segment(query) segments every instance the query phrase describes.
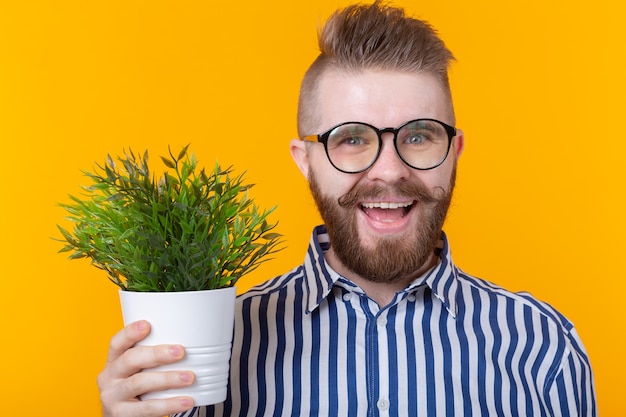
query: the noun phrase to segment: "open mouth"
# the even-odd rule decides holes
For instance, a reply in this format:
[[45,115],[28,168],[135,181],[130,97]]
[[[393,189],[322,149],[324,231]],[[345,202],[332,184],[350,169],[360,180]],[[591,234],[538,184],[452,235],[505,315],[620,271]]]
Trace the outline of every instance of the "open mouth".
[[415,201],[410,201],[408,202],[373,202],[361,203],[361,210],[371,219],[381,222],[393,222],[404,218],[411,210],[414,207]]

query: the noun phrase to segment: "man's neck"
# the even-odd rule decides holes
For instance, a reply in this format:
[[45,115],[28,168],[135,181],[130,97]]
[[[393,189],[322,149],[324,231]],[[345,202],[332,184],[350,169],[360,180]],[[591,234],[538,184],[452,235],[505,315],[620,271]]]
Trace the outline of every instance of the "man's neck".
[[338,273],[360,287],[365,293],[381,307],[389,305],[394,299],[396,294],[406,288],[417,278],[437,264],[438,260],[437,256],[433,253],[427,262],[413,274],[404,278],[390,282],[376,282],[360,276],[355,273],[343,265],[331,248],[325,254],[326,261],[334,271]]

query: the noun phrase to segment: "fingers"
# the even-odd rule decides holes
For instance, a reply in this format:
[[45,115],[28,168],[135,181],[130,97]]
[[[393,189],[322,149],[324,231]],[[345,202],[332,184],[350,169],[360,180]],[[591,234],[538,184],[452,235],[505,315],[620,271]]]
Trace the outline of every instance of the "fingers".
[[144,372],[135,374],[130,377],[116,381],[112,384],[101,387],[101,399],[105,416],[161,416],[185,411],[193,407],[193,400],[188,397],[178,397],[166,399],[158,399],[139,401],[138,396],[147,392],[176,388],[181,388],[194,383],[194,375],[190,372],[169,371],[171,372]]
[[114,378],[123,378],[128,377],[142,370],[156,367],[156,366],[174,363],[184,358],[185,354],[184,347],[177,345],[159,345],[157,346],[136,346],[126,351],[115,360],[108,364],[109,371]]
[[190,409],[193,407],[193,399],[186,397],[177,397],[168,399],[143,401],[136,400],[132,402],[118,403],[108,409],[103,402],[103,417],[159,417],[170,414],[181,413]]
[[122,378],[130,376],[144,369],[148,369],[160,365],[168,364],[176,362],[184,358],[185,354],[184,348],[178,345],[134,346],[146,337],[150,331],[150,326],[148,322],[144,321],[139,321],[130,324],[120,331],[112,338],[107,359],[106,367],[113,378]]
[[177,362],[185,356],[184,347],[177,345],[142,346],[135,345],[147,336],[150,331],[150,326],[145,320],[129,324],[112,338],[105,368],[98,376],[97,380],[103,407],[103,413],[105,417],[140,416],[161,416],[185,411],[193,407],[193,399],[186,397],[141,401],[137,398],[144,393],[188,386],[195,381],[194,373],[187,371],[149,371],[155,366]]
[[156,399],[141,401],[137,397],[148,392],[185,387],[191,385],[195,379],[192,372],[184,371],[152,372],[146,371],[121,379],[111,379],[110,374],[105,371],[98,376],[98,383],[103,410],[103,415],[107,417],[140,416],[151,416],[158,417],[185,411],[193,407],[193,400],[188,397],[178,397],[166,399]]
[[150,324],[146,321],[138,321],[128,325],[114,336],[111,340],[107,360],[107,364],[115,360],[138,342],[144,339],[150,333]]
[[195,378],[193,373],[189,371],[147,372],[145,371],[120,380],[112,389],[108,390],[107,394],[111,399],[115,400],[138,397],[143,394],[150,392],[185,387],[190,385],[194,382]]

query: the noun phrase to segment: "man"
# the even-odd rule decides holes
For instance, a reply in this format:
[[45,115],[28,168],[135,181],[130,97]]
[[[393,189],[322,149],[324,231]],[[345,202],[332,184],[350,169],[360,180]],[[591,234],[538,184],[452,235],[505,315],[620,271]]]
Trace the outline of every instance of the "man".
[[228,399],[220,405],[193,408],[189,398],[137,401],[137,396],[147,391],[191,385],[194,376],[187,372],[137,373],[142,369],[179,360],[185,354],[179,346],[134,347],[150,330],[144,321],[129,326],[112,338],[108,364],[98,378],[105,416],[155,416],[179,412],[183,416],[243,415],[306,416],[470,416],[596,416],[593,378],[587,355],[571,323],[549,306],[524,293],[512,293],[462,272],[452,262],[449,245],[442,228],[453,191],[457,161],[463,149],[463,132],[457,129],[446,71],[453,56],[425,22],[405,17],[403,11],[378,4],[348,7],[332,16],[320,34],[321,54],[308,71],[302,83],[298,120],[300,139],[291,141],[291,155],[308,182],[326,226],[316,227],[303,265],[248,292],[238,298]]

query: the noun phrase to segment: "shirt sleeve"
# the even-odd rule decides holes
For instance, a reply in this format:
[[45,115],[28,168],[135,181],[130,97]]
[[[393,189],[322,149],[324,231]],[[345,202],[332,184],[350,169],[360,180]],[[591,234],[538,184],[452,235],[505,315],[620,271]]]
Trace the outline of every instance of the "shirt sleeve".
[[546,389],[546,404],[548,415],[555,416],[571,417],[575,416],[582,417],[597,417],[597,409],[593,374],[588,357],[575,329],[571,329],[570,334],[571,348],[567,356],[563,358],[560,368]]

